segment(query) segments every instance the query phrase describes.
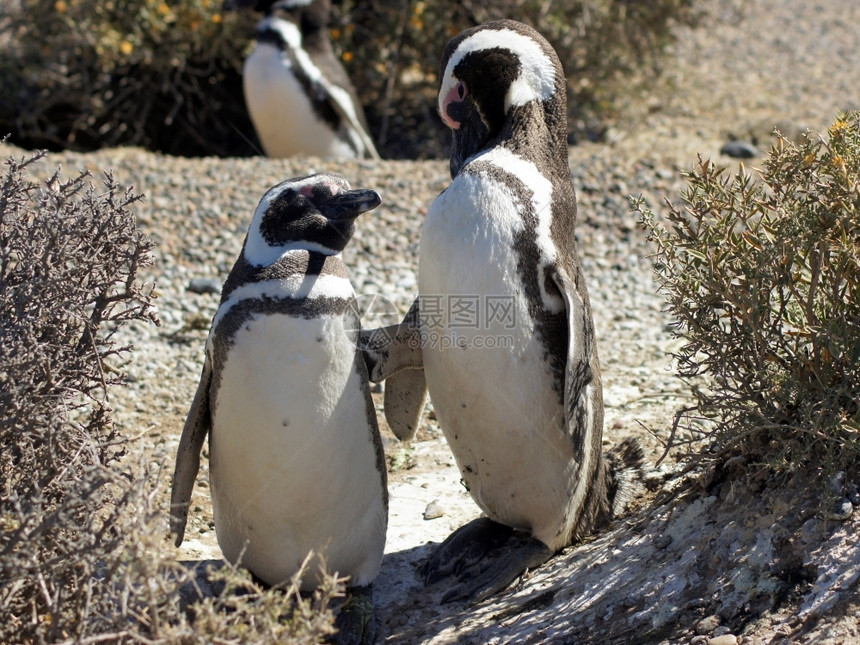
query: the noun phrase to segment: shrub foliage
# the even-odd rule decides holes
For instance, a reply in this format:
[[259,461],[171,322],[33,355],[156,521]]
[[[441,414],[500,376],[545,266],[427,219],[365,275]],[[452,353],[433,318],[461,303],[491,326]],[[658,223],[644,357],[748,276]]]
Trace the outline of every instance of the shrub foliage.
[[[113,424],[109,393],[122,382],[121,362],[131,349],[116,342],[116,334],[128,321],[157,321],[150,287],[140,283],[137,273],[151,261],[152,242],[137,230],[132,210],[139,197],[117,185],[109,172],[98,188],[86,173],[69,180],[61,177],[59,169],[42,184],[28,178],[44,152],[22,159],[8,158],[0,185],[0,389],[0,642],[168,642],[209,643],[215,635],[231,642],[317,642],[332,631],[333,619],[327,603],[344,589],[342,583],[328,576],[322,589],[310,598],[300,598],[295,583],[286,590],[259,588],[246,573],[227,566],[213,577],[219,584],[202,597],[194,593],[199,581],[194,571],[183,568],[164,553],[167,531],[164,508],[159,508],[160,467],[152,456],[135,449]],[[190,599],[193,623],[182,609]]]
[[764,163],[758,182],[743,169],[730,178],[725,169],[701,160],[696,170],[688,173],[682,208],[670,204],[667,223],[661,222],[639,202],[635,204],[656,247],[657,273],[683,345],[676,356],[681,377],[693,380],[694,407],[679,411],[675,426],[690,430],[689,438],[705,438],[719,455],[735,449],[762,456],[775,468],[790,468],[815,457],[831,468],[846,467],[860,456],[860,229],[860,112],[838,117],[825,138],[809,136],[799,147],[781,138]]
[[171,154],[250,154],[256,149],[255,136],[242,99],[241,73],[243,57],[253,26],[253,15],[219,14],[220,0],[18,0],[0,7],[0,134],[11,132],[15,142],[26,147],[89,150],[106,146],[139,145]]
[[[55,641],[79,636],[110,623],[116,609],[98,590],[111,577],[108,568],[124,549],[120,516],[147,491],[122,480],[122,472],[113,468],[124,452],[109,411],[108,390],[122,378],[114,366],[127,349],[112,340],[119,325],[131,320],[156,320],[149,293],[136,281],[137,270],[149,262],[152,243],[137,231],[130,208],[139,198],[119,188],[108,173],[101,191],[88,182],[87,174],[67,181],[56,172],[42,187],[26,179],[26,171],[41,155],[25,160],[8,159],[0,188],[0,417],[0,475],[4,488],[0,501],[0,608],[0,642]],[[82,615],[93,617],[87,624],[77,624]]]
[[[21,146],[88,150],[104,146],[137,145],[172,154],[247,155],[259,149],[245,106],[241,86],[242,62],[251,44],[257,13],[220,13],[221,0],[11,0],[0,4],[0,134],[10,131]],[[468,0],[333,0],[332,40],[364,104],[377,145],[386,157],[447,156],[447,134],[435,113],[438,70],[444,44],[461,30],[495,18],[510,17],[532,24],[556,46],[570,80],[572,130],[590,136],[600,136],[600,118],[611,110],[616,77],[655,62],[675,21],[693,21],[692,0],[573,0],[551,3],[528,0],[501,0],[490,4]]]
[[600,138],[604,131],[603,120],[611,116],[619,79],[636,70],[654,71],[661,50],[671,39],[671,27],[679,22],[691,24],[698,18],[690,0],[569,0],[552,3],[534,0],[497,0],[491,3],[474,0],[443,0],[431,3],[425,0],[333,0],[340,13],[340,27],[335,32],[335,43],[342,51],[346,67],[365,106],[373,133],[385,156],[448,156],[448,134],[435,112],[442,52],[448,40],[464,29],[495,19],[513,18],[534,26],[556,49],[568,79],[569,127],[575,137]]

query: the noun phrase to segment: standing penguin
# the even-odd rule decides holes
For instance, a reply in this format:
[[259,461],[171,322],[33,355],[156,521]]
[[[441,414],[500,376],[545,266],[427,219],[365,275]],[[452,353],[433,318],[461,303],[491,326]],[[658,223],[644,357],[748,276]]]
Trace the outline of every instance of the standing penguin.
[[327,30],[330,11],[330,0],[224,0],[224,10],[236,10],[251,7],[266,14],[256,28],[256,47],[244,63],[243,82],[245,99],[253,123],[267,156],[280,158],[303,154],[327,157],[380,159],[368,131],[364,113],[355,91],[343,67],[333,51]]
[[[639,443],[625,442],[606,457],[602,452],[603,407],[601,381],[590,303],[574,240],[576,201],[568,164],[565,77],[554,49],[533,29],[516,21],[500,20],[466,30],[450,41],[444,53],[438,107],[442,119],[453,131],[452,184],[432,203],[422,229],[419,253],[419,298],[401,325],[365,333],[362,342],[373,380],[386,380],[386,414],[393,429],[406,438],[413,432],[424,396],[425,379],[437,418],[455,457],[465,486],[485,515],[454,532],[431,557],[424,572],[429,583],[459,571],[467,580],[448,591],[442,600],[468,599],[475,603],[504,588],[526,569],[538,566],[562,548],[586,536],[621,510],[630,492],[626,481],[643,460]],[[516,547],[487,567],[481,564],[485,553],[516,534]]]
[[266,192],[256,209],[240,255],[227,278],[206,345],[203,372],[181,436],[172,490],[170,525],[178,546],[182,542],[202,445],[208,433],[210,446],[210,484],[218,543],[227,561],[240,563],[268,585],[290,581],[312,549],[315,555],[301,584],[302,589],[316,588],[320,557],[331,571],[350,576],[355,614],[342,611],[338,626],[361,635],[372,611],[371,584],[380,569],[386,534],[388,505],[384,457],[364,361],[356,344],[360,327],[358,306],[340,254],[354,232],[354,218],[380,204],[379,194],[371,190],[352,190],[344,178],[330,174],[286,180]]

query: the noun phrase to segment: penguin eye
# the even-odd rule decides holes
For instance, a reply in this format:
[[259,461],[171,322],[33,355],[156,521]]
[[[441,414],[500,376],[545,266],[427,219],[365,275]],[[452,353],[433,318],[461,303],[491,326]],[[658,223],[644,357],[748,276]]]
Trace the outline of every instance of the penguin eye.
[[467,92],[464,83],[460,82],[458,84],[456,89],[459,100],[463,100],[465,97]]

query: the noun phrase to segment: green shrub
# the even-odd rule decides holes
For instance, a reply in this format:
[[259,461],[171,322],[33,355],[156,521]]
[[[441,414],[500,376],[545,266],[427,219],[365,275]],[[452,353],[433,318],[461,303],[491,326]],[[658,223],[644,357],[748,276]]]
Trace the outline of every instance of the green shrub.
[[[109,173],[97,189],[86,174],[66,180],[57,172],[41,185],[27,178],[42,153],[21,160],[9,159],[0,180],[0,518],[0,642],[162,642],[211,643],[214,636],[235,642],[316,642],[332,631],[333,617],[327,602],[344,589],[342,584],[327,576],[324,587],[310,598],[299,598],[295,585],[284,591],[260,589],[246,573],[227,567],[211,577],[221,585],[201,600],[186,592],[198,583],[197,576],[165,555],[167,509],[158,507],[162,458],[136,449],[111,420],[110,393],[122,383],[121,362],[131,348],[116,343],[116,332],[129,321],[156,321],[149,288],[139,282],[137,272],[151,261],[152,242],[137,230],[131,208],[141,198],[115,184]],[[191,595],[193,624],[183,610],[182,598]]]
[[26,147],[89,150],[105,146],[138,145],[172,154],[251,154],[255,148],[255,136],[242,99],[241,74],[243,55],[253,28],[253,15],[219,14],[221,0],[21,0],[19,9],[11,2],[0,10],[0,135],[12,131],[13,141]]
[[462,30],[490,20],[510,17],[534,26],[556,48],[568,78],[570,127],[575,137],[601,138],[604,128],[602,121],[612,113],[616,92],[630,90],[618,81],[634,70],[653,69],[662,49],[671,39],[671,27],[678,23],[693,24],[697,17],[690,0],[572,0],[550,3],[533,0],[499,0],[492,2],[472,0],[445,0],[431,3],[424,0],[332,0],[338,17],[333,41],[344,57],[344,64],[364,104],[373,134],[384,157],[447,157],[449,136],[436,114],[439,66],[445,43]]
[[[137,145],[173,154],[247,155],[260,149],[244,105],[241,83],[242,62],[251,45],[254,23],[261,15],[251,12],[220,14],[221,0],[8,0],[0,5],[0,135],[11,131],[14,141],[22,146],[87,150],[105,146]],[[512,17],[534,25],[557,49],[570,80],[571,128],[578,136],[601,137],[601,119],[611,113],[615,92],[628,90],[618,81],[630,72],[655,64],[675,22],[693,22],[692,0],[576,0],[554,3],[514,0],[489,3],[472,0],[333,0],[332,40],[360,96],[380,151],[389,158],[445,157],[448,153],[448,134],[435,112],[439,65],[445,43],[460,30],[495,18]]]
[[673,436],[675,443],[706,438],[710,451],[723,456],[735,450],[761,457],[776,469],[791,469],[813,458],[830,471],[855,463],[860,455],[860,188],[860,112],[838,117],[825,139],[810,135],[799,147],[781,138],[771,151],[756,182],[743,168],[731,178],[725,169],[701,160],[697,169],[684,175],[688,182],[681,207],[670,205],[666,224],[661,222],[639,201],[634,203],[657,249],[655,256],[657,273],[683,346],[676,355],[681,377],[691,380],[695,406],[677,413],[675,428],[691,432],[684,438]]

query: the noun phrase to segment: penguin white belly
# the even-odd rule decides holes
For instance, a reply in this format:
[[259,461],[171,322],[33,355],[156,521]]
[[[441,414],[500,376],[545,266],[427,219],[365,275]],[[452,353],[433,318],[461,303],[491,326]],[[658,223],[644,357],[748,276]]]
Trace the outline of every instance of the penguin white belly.
[[[237,560],[269,584],[281,583],[295,573],[310,550],[321,553],[329,570],[352,577],[352,584],[363,585],[373,581],[382,560],[387,520],[360,375],[354,370],[355,345],[345,333],[342,317],[323,317],[309,320],[278,314],[252,316],[236,334],[225,361],[213,416],[210,450],[211,487],[217,537],[224,556],[233,563]],[[313,589],[319,569],[317,560],[312,561],[303,585]]]
[[[567,515],[576,474],[572,445],[565,432],[565,420],[561,394],[554,389],[552,375],[522,293],[513,246],[514,237],[520,228],[518,213],[502,213],[496,218],[485,218],[480,208],[458,203],[458,192],[469,193],[456,183],[437,199],[426,218],[421,236],[419,270],[424,370],[430,395],[439,421],[473,499],[490,518],[510,526],[526,529],[553,549],[563,546],[567,536],[558,535]],[[463,329],[463,316],[457,316],[457,304],[460,298],[477,302],[478,329]],[[446,310],[435,317],[432,311],[441,295]],[[460,175],[456,181],[464,183],[474,180]],[[509,315],[499,307],[511,306]]]
[[299,154],[348,158],[356,158],[356,151],[316,114],[306,93],[294,74],[288,58],[274,45],[267,43],[259,43],[244,63],[243,80],[245,98],[251,118],[267,156],[277,158],[289,157]]

